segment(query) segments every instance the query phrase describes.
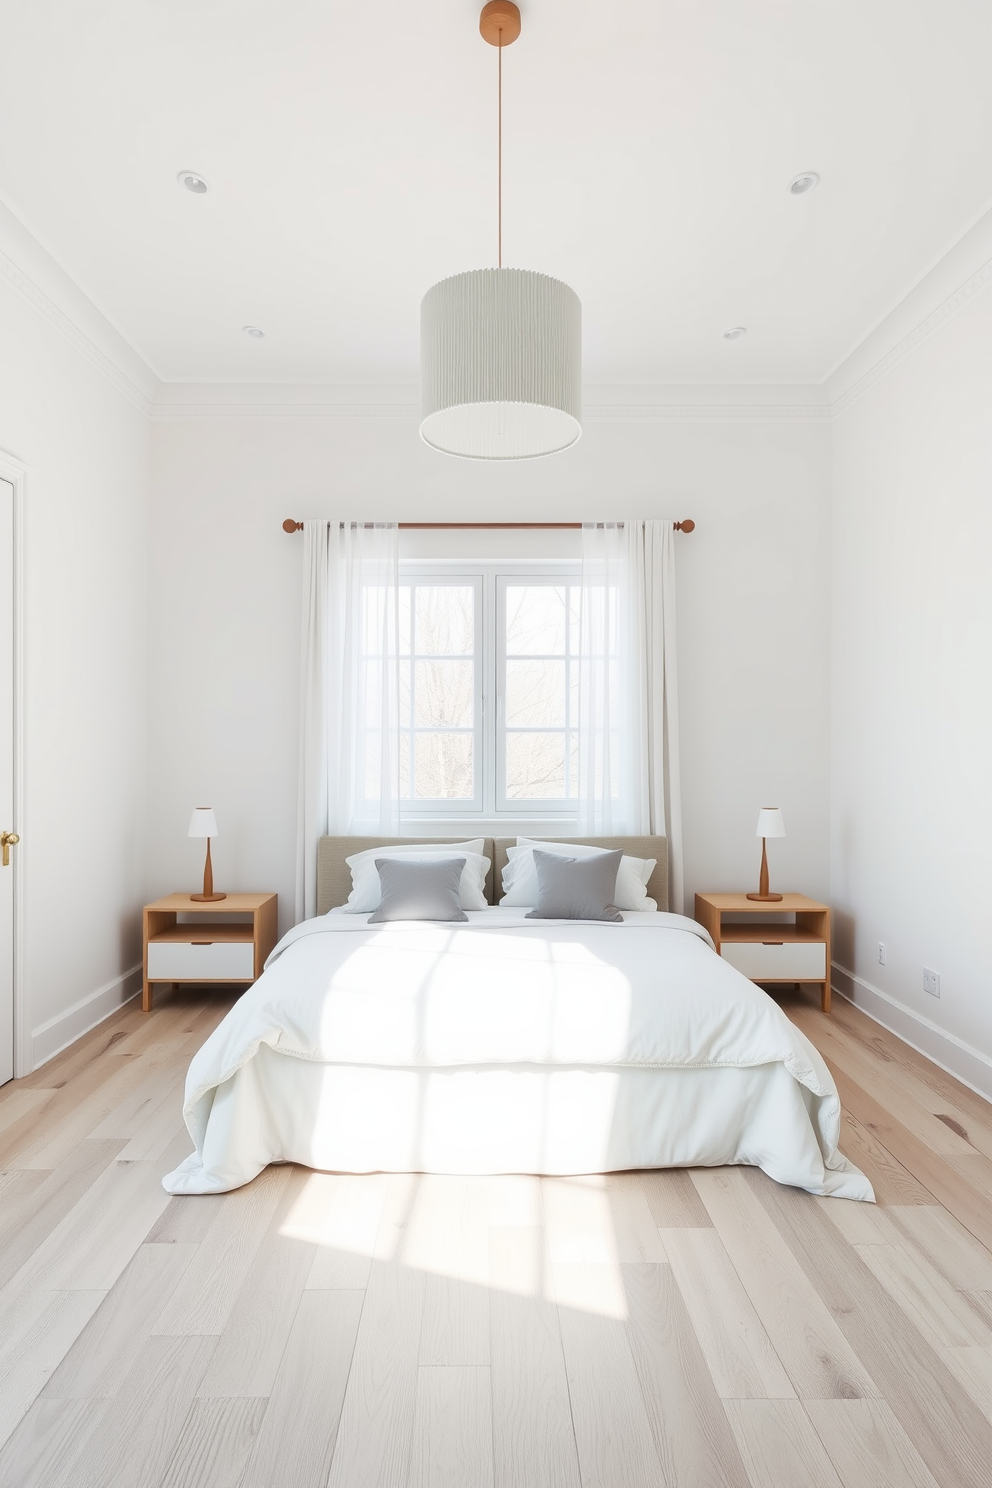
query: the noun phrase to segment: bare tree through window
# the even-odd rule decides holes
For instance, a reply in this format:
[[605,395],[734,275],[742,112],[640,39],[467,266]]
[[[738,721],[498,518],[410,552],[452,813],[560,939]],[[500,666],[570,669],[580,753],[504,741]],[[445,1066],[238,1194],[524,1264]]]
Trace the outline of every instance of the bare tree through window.
[[470,585],[427,583],[401,586],[400,601],[401,705],[401,796],[426,801],[472,800],[476,794],[474,773],[475,693],[475,587]]
[[508,800],[564,800],[574,797],[577,746],[574,714],[578,635],[578,588],[573,584],[505,584],[505,795]]
[[[580,583],[565,572],[530,577],[486,567],[448,576],[407,574],[399,588],[400,798],[443,812],[463,803],[469,812],[546,807],[565,811],[577,798]],[[381,656],[373,627],[367,628],[370,723],[377,719],[374,697],[381,670]],[[371,790],[377,778],[375,760],[367,768]],[[484,636],[494,654],[481,655]]]

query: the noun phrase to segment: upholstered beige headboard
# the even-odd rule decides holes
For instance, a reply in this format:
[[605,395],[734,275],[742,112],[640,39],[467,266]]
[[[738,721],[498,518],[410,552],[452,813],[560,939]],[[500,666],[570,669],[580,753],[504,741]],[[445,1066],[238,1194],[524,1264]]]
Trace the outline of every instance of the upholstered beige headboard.
[[[466,838],[407,838],[339,836],[318,838],[317,859],[317,913],[322,914],[345,903],[351,890],[351,875],[345,859],[356,853],[372,848],[390,846],[398,840],[415,844],[444,846]],[[612,836],[608,837],[557,837],[552,840],[564,842],[574,841],[610,849],[619,849],[632,856],[657,859],[656,866],[647,886],[649,896],[656,900],[659,910],[668,910],[668,858],[667,839],[657,836]],[[516,837],[484,838],[484,853],[493,863],[486,881],[486,893],[490,903],[498,903],[502,893],[502,871],[507,861],[507,848],[515,845]]]

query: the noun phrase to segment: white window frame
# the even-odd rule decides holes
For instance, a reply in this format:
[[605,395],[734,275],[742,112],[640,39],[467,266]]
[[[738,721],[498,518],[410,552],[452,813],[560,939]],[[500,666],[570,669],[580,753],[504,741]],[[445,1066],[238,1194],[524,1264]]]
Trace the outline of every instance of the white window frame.
[[[461,560],[400,560],[399,584],[476,584],[475,762],[475,801],[430,801],[417,798],[403,799],[400,808],[401,820],[491,821],[496,824],[529,821],[574,824],[578,812],[575,799],[505,799],[505,645],[505,591],[507,584],[521,581],[548,585],[575,584],[580,576],[580,564],[574,560],[518,560],[471,561]],[[566,711],[566,749],[568,731]]]

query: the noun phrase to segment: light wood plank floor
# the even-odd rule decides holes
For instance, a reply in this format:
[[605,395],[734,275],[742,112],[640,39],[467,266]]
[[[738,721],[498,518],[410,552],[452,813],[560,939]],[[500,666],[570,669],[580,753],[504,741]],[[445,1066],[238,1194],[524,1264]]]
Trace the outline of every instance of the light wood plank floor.
[[180,1117],[187,1062],[230,1003],[200,992],[167,1000],[147,1017],[131,1005],[35,1074],[0,1090],[0,1488],[477,1488],[800,1488],[977,1488],[992,1468],[992,1107],[840,1000],[831,1019],[797,993],[781,1000],[831,1064],[845,1103],[845,1151],[870,1174],[879,1206],[809,1197],[748,1168],[641,1173],[571,1179],[327,1175],[278,1166],[230,1196],[169,1198],[159,1180],[190,1148]]

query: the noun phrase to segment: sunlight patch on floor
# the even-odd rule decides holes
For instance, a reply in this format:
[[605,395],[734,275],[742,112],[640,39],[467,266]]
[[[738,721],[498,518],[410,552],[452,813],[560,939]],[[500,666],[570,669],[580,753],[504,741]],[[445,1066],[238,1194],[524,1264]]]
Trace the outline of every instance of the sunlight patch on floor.
[[312,1173],[308,1178],[303,1190],[280,1227],[280,1235],[365,1256],[374,1255],[385,1193],[386,1175],[351,1175]]
[[609,1194],[604,1177],[545,1179],[524,1175],[481,1177],[403,1174],[359,1175],[312,1173],[279,1229],[288,1238],[404,1266],[474,1286],[535,1298],[610,1318],[624,1319],[627,1311]]

